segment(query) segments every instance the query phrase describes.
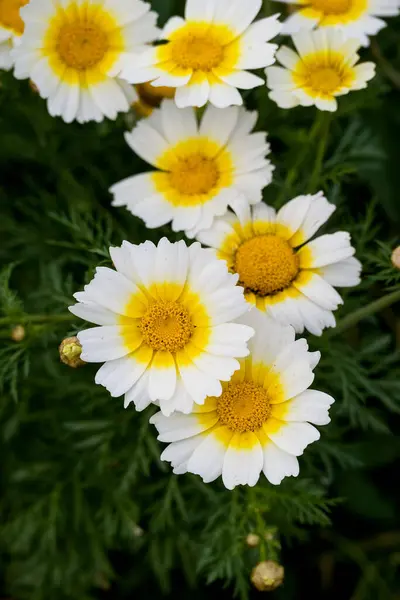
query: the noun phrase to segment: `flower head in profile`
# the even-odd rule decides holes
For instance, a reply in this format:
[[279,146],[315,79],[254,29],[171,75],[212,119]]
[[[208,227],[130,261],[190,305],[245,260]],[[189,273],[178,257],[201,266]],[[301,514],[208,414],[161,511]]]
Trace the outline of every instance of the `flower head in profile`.
[[308,389],[314,378],[313,369],[319,361],[320,352],[310,353],[305,339],[296,340],[293,327],[282,327],[260,311],[254,309],[239,321],[255,329],[256,334],[249,343],[250,355],[241,361],[241,367],[233,376],[230,381],[223,384],[223,393],[218,397],[208,397],[203,406],[196,406],[190,415],[174,414],[168,417],[159,412],[150,419],[159,432],[158,440],[169,443],[160,458],[171,463],[176,474],[188,472],[200,475],[206,484],[221,476],[226,488],[231,489],[240,484],[254,486],[258,481],[261,471],[272,484],[279,484],[285,476],[297,476],[299,472],[298,456],[302,454],[307,445],[319,439],[319,431],[311,424],[322,425],[329,423],[328,409],[334,400],[325,393]]
[[380,17],[396,16],[400,10],[400,0],[276,0],[292,4],[298,9],[289,16],[283,25],[282,33],[293,35],[302,31],[309,31],[315,28],[333,28],[343,33],[347,39],[358,39],[361,45],[369,46],[369,37],[377,34],[387,24]]
[[300,33],[292,37],[298,53],[285,46],[281,47],[277,53],[277,59],[285,68],[273,66],[266,69],[267,85],[271,90],[268,96],[282,108],[291,108],[299,105],[306,106],[315,105],[319,110],[337,111],[337,96],[344,95],[351,91],[367,88],[367,82],[375,76],[375,65],[371,62],[356,64],[359,58],[357,51],[360,45],[358,40],[344,40],[343,35],[339,32],[332,30],[318,30],[307,33]]
[[24,23],[20,14],[20,9],[27,4],[28,4],[29,0],[0,0],[0,69],[9,70],[13,65],[13,60],[11,55],[11,51],[14,45],[18,43],[20,38],[24,31]]
[[345,287],[358,285],[360,279],[361,263],[353,256],[355,251],[350,242],[350,236],[346,231],[323,235],[313,240],[308,241],[326,221],[335,209],[321,193],[314,195],[300,196],[290,201],[277,212],[272,208],[262,203],[240,217],[230,214],[215,220],[213,227],[207,231],[200,232],[197,237],[202,243],[215,249],[217,257],[226,261],[230,271],[239,273],[239,284],[243,286],[246,299],[284,325],[292,325],[298,333],[302,333],[305,328],[315,335],[321,335],[324,328],[336,326],[333,313],[343,301],[333,286]]
[[218,396],[222,393],[221,381],[228,381],[235,370],[239,368],[238,358],[248,355],[247,341],[254,334],[252,327],[231,322],[248,310],[241,288],[236,286],[237,276],[229,274],[224,262],[216,259],[196,242],[188,248],[183,241],[171,243],[164,237],[156,247],[151,241],[136,246],[125,241],[120,248],[110,248],[110,254],[117,270],[99,266],[93,280],[74,296],[78,303],[69,308],[73,314],[100,326],[79,332],[78,338],[82,346],[81,358],[86,362],[105,362],[96,374],[96,383],[103,385],[115,397],[125,394],[125,407],[132,401],[140,411],[152,402],[157,402],[164,413],[169,414],[175,410],[189,413],[194,402],[202,404],[208,395]]
[[241,105],[243,101],[237,88],[250,89],[263,84],[263,80],[247,70],[261,68],[273,64],[276,45],[267,42],[279,33],[281,25],[277,20],[277,15],[252,23],[262,6],[262,0],[186,0],[185,19],[174,16],[167,22],[161,36],[166,42],[148,50],[139,56],[129,58],[120,75],[133,84],[151,81],[153,86],[167,86],[176,88],[175,102],[181,108],[191,106],[203,106],[209,101],[216,106],[222,108],[233,105]]
[[175,89],[168,87],[154,87],[149,82],[135,85],[135,91],[137,95],[133,103],[133,107],[138,115],[141,117],[148,117],[155,109],[160,107],[162,100],[166,98],[173,98],[175,94]]
[[184,231],[189,238],[201,229],[210,227],[215,217],[224,214],[229,206],[236,208],[260,202],[262,198],[262,190],[272,179],[273,166],[266,157],[270,149],[264,132],[251,133],[258,114],[247,112],[244,108],[232,107],[222,110],[209,105],[199,124],[194,108],[178,109],[172,100],[164,100],[159,110],[155,110],[148,119],[140,121],[133,131],[125,135],[126,140],[134,152],[158,169],[129,177],[112,186],[110,190],[114,196],[113,206],[126,206],[131,213],[143,219],[147,227],[154,228],[172,222],[173,231]]
[[13,51],[15,62],[15,76],[19,79],[30,78],[36,86],[41,96],[47,99],[49,113],[53,116],[61,116],[67,123],[76,120],[81,123],[93,120],[99,122],[105,117],[115,119],[118,113],[128,111],[135,97],[131,86],[117,77],[123,60],[129,55],[146,49],[146,44],[157,38],[156,14],[150,11],[150,5],[140,0],[133,0],[129,3],[119,0],[64,0],[60,3],[50,0],[30,0],[29,4],[20,11],[25,24],[25,31],[20,44]]

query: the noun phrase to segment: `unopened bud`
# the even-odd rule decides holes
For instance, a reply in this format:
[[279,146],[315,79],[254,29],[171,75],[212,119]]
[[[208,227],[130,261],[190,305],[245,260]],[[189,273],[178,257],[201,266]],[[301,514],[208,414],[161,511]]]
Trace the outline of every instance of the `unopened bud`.
[[392,263],[394,267],[400,270],[400,245],[393,250],[391,257]]
[[80,357],[82,351],[82,347],[77,337],[75,336],[63,340],[59,347],[60,358],[63,363],[73,368],[81,367],[86,364]]
[[284,568],[274,561],[268,560],[270,561],[263,561],[256,565],[251,574],[251,581],[255,588],[260,591],[272,591],[278,588],[283,583],[284,577]]
[[133,530],[133,536],[136,537],[142,537],[144,534],[144,530],[138,525],[134,525]]
[[11,334],[11,339],[16,342],[21,342],[25,337],[25,328],[21,325],[17,325],[12,329]]
[[250,548],[254,548],[258,546],[260,541],[260,537],[257,535],[253,533],[249,533],[246,538],[246,543]]

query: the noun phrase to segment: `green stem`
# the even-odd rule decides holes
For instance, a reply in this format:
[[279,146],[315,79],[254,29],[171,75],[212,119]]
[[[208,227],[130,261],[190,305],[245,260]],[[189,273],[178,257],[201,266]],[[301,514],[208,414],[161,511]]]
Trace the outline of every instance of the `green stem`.
[[[289,193],[294,182],[296,181],[300,168],[309,155],[310,149],[312,149],[314,140],[321,134],[321,139],[325,139],[324,147],[322,150],[319,145],[318,150],[324,154],[327,141],[327,137],[329,126],[327,131],[325,131],[327,118],[325,113],[318,110],[308,138],[306,147],[298,149],[296,159],[293,165],[289,170],[285,181],[282,187],[277,200],[277,206],[279,207],[281,203]],[[320,160],[322,165],[323,154]],[[314,172],[316,169],[316,164],[314,167]],[[319,171],[316,176],[319,177]]]
[[313,170],[309,181],[308,192],[311,193],[316,193],[320,178],[324,158],[328,141],[331,118],[330,113],[321,113],[320,122],[320,128],[317,129],[320,134]]
[[64,313],[66,314],[40,315],[23,315],[16,317],[6,317],[0,318],[0,326],[8,325],[23,324],[37,323],[56,322],[73,321],[76,317],[72,314]]
[[340,334],[354,326],[362,320],[388,307],[397,302],[400,302],[400,290],[388,294],[374,301],[367,305],[356,310],[348,315],[337,324],[336,328],[327,333],[327,337],[333,337]]

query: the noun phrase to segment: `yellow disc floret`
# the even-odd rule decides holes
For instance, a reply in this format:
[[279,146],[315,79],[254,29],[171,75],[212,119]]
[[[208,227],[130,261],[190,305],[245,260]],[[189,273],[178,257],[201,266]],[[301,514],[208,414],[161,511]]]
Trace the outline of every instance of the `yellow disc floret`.
[[299,263],[298,258],[289,244],[279,236],[272,234],[267,234],[254,237],[244,242],[237,251],[235,259],[235,270],[239,275],[239,283],[246,289],[262,296],[274,294],[289,287],[299,272]]
[[224,51],[218,36],[213,35],[212,30],[199,32],[189,30],[172,42],[171,53],[172,58],[177,65],[184,69],[190,68],[194,70],[210,71],[214,68],[219,66],[223,58]]
[[170,173],[170,180],[171,186],[181,194],[190,195],[208,194],[211,190],[217,186],[219,178],[219,171],[216,162],[213,158],[206,157],[199,153],[197,153],[177,160],[172,171]]
[[177,302],[169,301],[158,301],[151,305],[148,311],[141,319],[139,327],[145,343],[153,349],[175,352],[183,348],[189,341],[193,333],[194,329],[189,312],[186,308]]
[[246,381],[238,383],[229,383],[217,401],[217,411],[221,424],[226,425],[231,431],[244,433],[249,431],[253,432],[261,428],[264,423],[268,420],[271,412],[271,407],[266,390],[262,387],[250,381]]
[[98,64],[103,58],[109,48],[109,43],[107,34],[96,24],[88,22],[82,22],[78,23],[67,23],[61,29],[58,36],[57,51],[62,62],[68,67],[79,71],[92,68]]
[[14,35],[20,36],[24,31],[24,23],[20,15],[20,8],[28,4],[29,0],[0,0],[0,26],[11,31]]
[[313,8],[322,12],[327,15],[329,14],[336,15],[347,13],[351,8],[353,3],[352,0],[312,0],[311,4]]

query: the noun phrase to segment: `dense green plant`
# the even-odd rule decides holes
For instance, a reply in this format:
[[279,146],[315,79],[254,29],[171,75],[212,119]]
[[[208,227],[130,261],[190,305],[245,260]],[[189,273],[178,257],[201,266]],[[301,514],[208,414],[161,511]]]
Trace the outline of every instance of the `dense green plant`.
[[[155,598],[179,586],[198,589],[214,581],[246,600],[250,592],[249,572],[258,561],[267,557],[284,563],[287,583],[276,594],[286,600],[303,597],[305,590],[354,600],[393,599],[399,583],[396,571],[400,558],[400,535],[396,527],[395,459],[400,455],[400,443],[394,435],[400,414],[400,272],[390,263],[391,250],[400,243],[400,171],[398,167],[400,60],[400,20],[394,19],[368,52],[378,63],[378,74],[366,90],[341,99],[338,114],[326,115],[311,109],[282,110],[269,101],[264,87],[246,97],[247,106],[260,110],[258,127],[269,132],[276,171],[273,182],[265,191],[265,201],[277,207],[295,195],[322,189],[338,208],[325,231],[349,230],[364,268],[362,285],[345,293],[345,303],[338,313],[338,326],[318,339],[308,336],[312,349],[321,349],[322,360],[316,371],[318,388],[331,393],[337,400],[331,412],[332,422],[301,460],[301,475],[275,488],[263,480],[253,489],[225,490],[220,483],[205,485],[195,475],[174,476],[161,460],[155,429],[148,422],[150,411],[138,414],[94,384],[94,366],[73,370],[59,363],[58,344],[82,326],[67,310],[74,292],[90,279],[97,264],[110,264],[108,247],[125,239],[137,243],[171,233],[168,227],[151,232],[125,210],[110,208],[109,185],[145,166],[126,146],[121,135],[133,122],[133,114],[98,125],[67,125],[48,115],[44,104],[28,85],[2,72],[0,95],[0,241],[0,410],[2,463],[0,545],[4,592],[16,599],[39,600],[92,599],[112,584],[111,598],[154,590]],[[152,2],[163,20],[181,7],[178,0]],[[249,532],[260,535],[260,546],[250,549],[245,542]],[[17,325],[24,326],[24,339],[14,340]]]

